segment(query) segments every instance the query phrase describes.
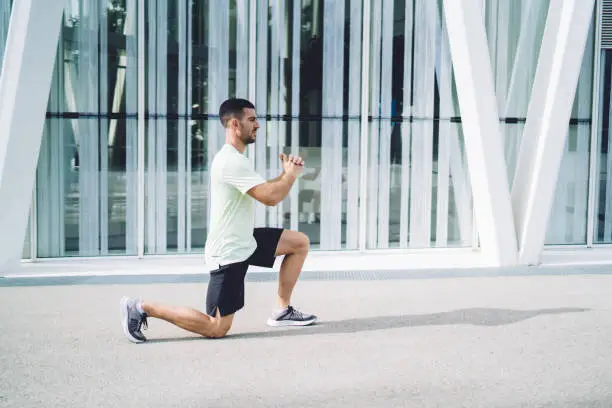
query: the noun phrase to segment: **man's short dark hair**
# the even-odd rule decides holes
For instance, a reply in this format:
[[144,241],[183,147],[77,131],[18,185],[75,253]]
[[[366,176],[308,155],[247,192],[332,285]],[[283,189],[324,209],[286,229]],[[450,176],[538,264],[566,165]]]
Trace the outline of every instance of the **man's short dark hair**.
[[255,109],[254,105],[249,101],[245,99],[235,98],[231,98],[226,100],[220,105],[219,112],[219,117],[222,124],[225,128],[227,126],[227,122],[233,117],[240,119],[242,119],[243,109]]

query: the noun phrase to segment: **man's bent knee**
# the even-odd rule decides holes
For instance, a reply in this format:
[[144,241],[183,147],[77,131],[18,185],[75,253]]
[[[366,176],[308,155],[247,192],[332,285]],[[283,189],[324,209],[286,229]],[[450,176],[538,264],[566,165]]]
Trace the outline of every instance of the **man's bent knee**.
[[307,235],[301,232],[292,230],[285,230],[282,234],[280,240],[278,244],[275,252],[276,256],[284,255],[299,254],[307,254],[309,250],[310,246],[310,241]]
[[231,327],[215,326],[212,331],[210,335],[207,337],[214,338],[222,338],[226,336],[230,328]]
[[297,251],[302,252],[308,252],[308,251],[310,247],[310,242],[309,237],[305,234],[301,232],[297,233],[299,234],[298,246],[296,249],[296,253]]
[[215,319],[214,317],[212,329],[206,337],[215,338],[221,338],[226,336],[230,329],[232,324],[233,318],[233,314],[227,316],[221,317],[218,308]]

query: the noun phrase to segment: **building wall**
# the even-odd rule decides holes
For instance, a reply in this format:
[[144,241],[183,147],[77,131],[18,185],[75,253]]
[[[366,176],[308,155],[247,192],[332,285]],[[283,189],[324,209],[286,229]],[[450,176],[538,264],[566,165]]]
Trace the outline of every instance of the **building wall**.
[[[244,97],[254,101],[262,124],[257,144],[248,152],[258,171],[270,179],[280,172],[278,153],[292,152],[304,155],[307,169],[287,199],[276,208],[257,207],[258,224],[298,229],[307,233],[316,251],[442,248],[478,248],[479,242],[462,123],[442,0],[367,1],[332,1],[310,0],[274,1],[82,0],[67,2],[50,93],[38,166],[36,193],[23,257],[48,257],[201,253],[206,238],[209,163],[225,137],[217,116],[219,103],[228,97]],[[608,186],[607,132],[592,140],[594,89],[597,47],[595,13],[586,46],[546,236],[547,245],[586,244],[612,242],[612,207],[606,193]],[[483,13],[500,120],[508,180],[512,184],[550,2],[483,0]],[[609,59],[602,58],[603,74],[609,75]],[[362,41],[367,26],[371,40]]]

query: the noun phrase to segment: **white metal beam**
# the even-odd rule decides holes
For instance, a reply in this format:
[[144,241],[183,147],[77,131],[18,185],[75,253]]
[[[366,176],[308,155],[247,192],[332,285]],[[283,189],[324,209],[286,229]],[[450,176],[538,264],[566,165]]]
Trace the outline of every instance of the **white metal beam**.
[[38,158],[58,41],[64,3],[45,0],[22,0],[14,2],[7,39],[3,69],[0,75],[0,164],[0,272],[16,265],[21,256],[23,244],[25,238]]
[[519,246],[519,262],[523,264],[533,264],[538,263],[545,239],[548,220],[555,194],[559,169],[568,130],[568,125],[575,94],[593,10],[594,0],[560,0],[551,3],[549,9],[525,127],[518,158],[512,193],[512,201]]
[[514,227],[508,182],[503,152],[502,137],[500,131],[498,110],[484,22],[482,16],[482,3],[478,0],[444,0],[444,11],[448,32],[450,49],[455,76],[458,98],[462,119],[469,173],[473,191],[476,220],[478,225],[483,255],[490,258],[494,264],[501,266],[514,264],[517,254],[516,236]]

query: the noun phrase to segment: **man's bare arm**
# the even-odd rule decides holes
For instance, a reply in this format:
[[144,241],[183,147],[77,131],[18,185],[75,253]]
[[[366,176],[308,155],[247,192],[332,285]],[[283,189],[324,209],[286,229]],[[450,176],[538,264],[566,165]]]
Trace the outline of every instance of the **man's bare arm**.
[[285,173],[285,171],[283,170],[280,175],[273,179],[268,180],[268,182],[274,182],[278,181],[282,178]]
[[280,158],[283,164],[283,170],[280,176],[251,188],[248,192],[252,197],[268,206],[275,206],[279,203],[286,197],[297,178],[303,169],[304,163],[301,157],[281,154]]
[[268,206],[275,206],[283,200],[288,194],[296,179],[296,176],[284,172],[278,177],[258,185],[248,190],[248,194],[257,200]]

